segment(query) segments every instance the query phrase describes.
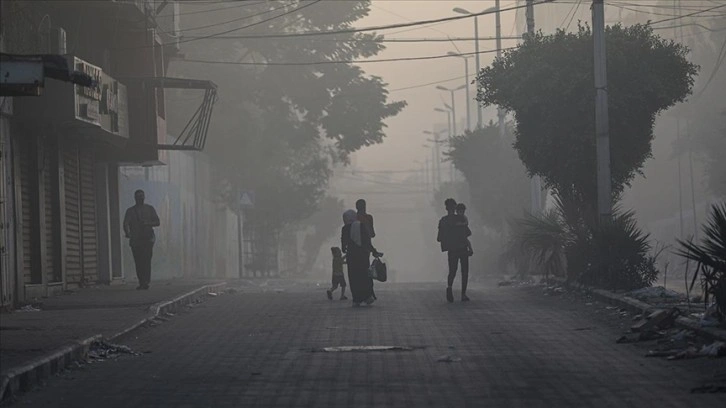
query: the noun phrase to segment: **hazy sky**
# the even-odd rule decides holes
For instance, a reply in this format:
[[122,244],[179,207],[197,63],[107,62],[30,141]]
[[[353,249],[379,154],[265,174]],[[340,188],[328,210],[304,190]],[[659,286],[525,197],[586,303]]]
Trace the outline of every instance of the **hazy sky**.
[[[388,120],[387,138],[384,144],[367,148],[356,155],[357,167],[368,169],[407,169],[421,167],[412,161],[430,157],[429,149],[422,147],[425,137],[421,131],[430,130],[435,124],[446,125],[445,113],[435,112],[434,108],[443,106],[442,99],[449,103],[451,94],[436,89],[434,85],[412,89],[392,92],[390,98],[394,100],[406,100],[409,106],[396,117]],[[397,23],[408,20],[424,20],[456,15],[451,9],[461,7],[473,12],[482,11],[494,5],[494,0],[460,1],[373,0],[371,14],[358,22],[357,26],[371,26]],[[380,76],[388,83],[391,90],[464,76],[464,61],[460,58],[367,64],[363,66],[367,73]],[[474,32],[473,19],[469,18],[425,28],[417,27],[380,31],[388,38],[425,38],[472,37]],[[374,58],[393,58],[438,55],[457,50],[451,42],[429,42],[425,43],[387,43],[387,49]],[[479,37],[495,36],[495,19],[493,15],[479,17]],[[516,35],[514,11],[502,13],[502,35]],[[464,120],[466,113],[465,90],[456,92],[456,110],[460,121]],[[474,41],[455,42],[461,52],[474,52]],[[466,83],[463,78],[441,84],[447,87],[454,88]],[[480,57],[482,66],[488,65],[496,54],[484,54]],[[481,50],[495,49],[495,41],[481,41]],[[472,80],[475,71],[474,58],[470,58],[469,74]],[[495,113],[490,109],[485,112],[485,121],[495,117]],[[476,123],[475,107],[471,101],[472,126]],[[517,2],[502,0],[501,8],[513,5]],[[503,47],[514,45],[515,40],[505,40]],[[475,87],[470,85],[471,98],[475,96]]]

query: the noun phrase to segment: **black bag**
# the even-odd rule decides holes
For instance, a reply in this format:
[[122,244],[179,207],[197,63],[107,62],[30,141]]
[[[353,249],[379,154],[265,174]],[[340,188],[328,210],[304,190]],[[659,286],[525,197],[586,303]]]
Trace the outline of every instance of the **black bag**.
[[387,267],[385,261],[380,258],[375,258],[372,263],[368,271],[368,274],[370,278],[377,280],[381,282],[386,282],[387,278]]

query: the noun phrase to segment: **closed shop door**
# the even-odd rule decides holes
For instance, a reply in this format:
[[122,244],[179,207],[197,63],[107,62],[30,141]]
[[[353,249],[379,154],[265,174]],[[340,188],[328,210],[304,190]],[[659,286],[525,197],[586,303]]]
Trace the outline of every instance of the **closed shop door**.
[[10,151],[10,127],[8,121],[0,115],[0,304],[3,308],[12,306],[14,302],[15,284],[14,255],[14,236],[15,232],[12,213],[14,209],[13,200],[12,161]]
[[20,186],[22,233],[22,250],[23,256],[22,263],[24,284],[38,284],[42,283],[40,263],[38,258],[39,252],[39,242],[35,239],[38,219],[36,210],[38,194],[38,176],[37,157],[35,145],[29,138],[20,138],[19,147]]
[[95,162],[92,150],[81,148],[79,152],[79,164],[81,203],[81,236],[82,262],[83,274],[85,282],[96,282],[99,280],[98,269],[98,250],[99,252],[97,222],[96,197]]
[[66,270],[66,283],[72,285],[80,285],[82,281],[83,277],[81,249],[81,219],[80,214],[81,206],[80,185],[78,148],[76,142],[66,141],[63,146],[64,178],[65,212],[65,228],[66,250],[65,256]]
[[44,201],[43,205],[45,230],[43,239],[45,244],[45,267],[46,281],[50,283],[61,282],[62,278],[60,263],[60,237],[59,233],[60,227],[59,207],[58,202],[58,160],[57,141],[53,139],[47,139],[44,144],[42,174],[43,179]]

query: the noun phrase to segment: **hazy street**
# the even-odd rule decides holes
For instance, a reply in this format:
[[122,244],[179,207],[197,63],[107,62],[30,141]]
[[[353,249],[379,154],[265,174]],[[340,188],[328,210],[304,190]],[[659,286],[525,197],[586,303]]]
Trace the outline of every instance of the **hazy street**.
[[[243,407],[255,406],[370,407],[554,406],[667,407],[717,406],[724,398],[718,394],[689,394],[690,389],[712,379],[716,369],[723,373],[723,360],[708,359],[673,361],[645,358],[641,349],[614,343],[619,331],[582,313],[583,307],[539,295],[538,290],[523,288],[480,288],[469,291],[473,302],[446,304],[441,284],[382,284],[377,286],[379,301],[369,308],[350,308],[350,302],[327,301],[323,291],[313,286],[281,289],[270,288],[266,293],[241,292],[214,297],[158,326],[139,330],[121,341],[143,355],[94,363],[51,379],[45,388],[26,394],[14,405],[25,407]],[[358,352],[323,352],[325,346],[404,346],[413,350]]]

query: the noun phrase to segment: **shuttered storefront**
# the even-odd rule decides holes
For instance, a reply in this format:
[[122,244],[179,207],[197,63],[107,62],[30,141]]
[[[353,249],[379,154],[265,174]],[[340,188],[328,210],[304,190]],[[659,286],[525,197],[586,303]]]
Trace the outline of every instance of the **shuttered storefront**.
[[66,250],[65,256],[66,270],[66,283],[70,285],[77,285],[81,282],[83,275],[81,264],[80,201],[79,166],[77,145],[73,142],[68,141],[64,143],[62,157],[63,157],[64,173],[65,219],[65,228]]
[[80,171],[81,203],[81,219],[82,233],[81,235],[82,261],[83,272],[85,281],[94,283],[99,280],[98,269],[98,239],[96,199],[95,160],[94,160],[93,150],[80,148]]
[[36,151],[34,148],[34,144],[27,140],[20,140],[19,147],[20,186],[22,225],[22,251],[23,257],[22,261],[23,279],[25,284],[37,284],[42,283],[41,276],[37,273],[40,269],[38,258],[38,247],[33,238],[35,234],[37,226],[37,218],[35,210],[37,199],[37,162]]
[[94,165],[94,159],[92,150],[80,147],[73,141],[66,141],[63,150],[64,171],[66,262],[66,282],[70,285],[81,285],[89,283],[95,283],[98,279],[98,254]]
[[46,140],[44,145],[42,173],[44,184],[43,188],[44,192],[44,216],[45,234],[44,238],[45,244],[45,267],[46,281],[49,283],[62,282],[62,277],[59,259],[60,242],[59,238],[60,218],[58,212],[58,173],[57,144],[55,140]]

